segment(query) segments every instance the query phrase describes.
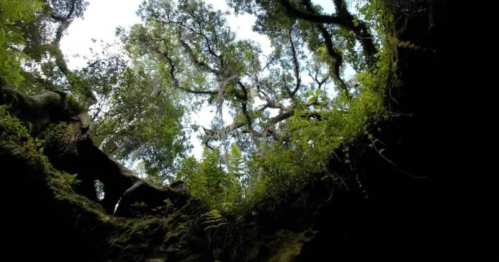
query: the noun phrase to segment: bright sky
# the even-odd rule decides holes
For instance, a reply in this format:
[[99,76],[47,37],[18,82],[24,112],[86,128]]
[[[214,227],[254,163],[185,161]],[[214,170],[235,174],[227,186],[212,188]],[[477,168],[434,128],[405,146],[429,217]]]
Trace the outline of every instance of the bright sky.
[[[84,15],[84,19],[75,20],[68,29],[66,35],[61,42],[61,48],[63,52],[67,57],[68,65],[72,70],[83,66],[87,63],[83,56],[90,56],[90,47],[95,51],[100,51],[100,43],[94,43],[91,39],[101,40],[105,43],[111,44],[119,40],[115,37],[116,27],[123,27],[127,29],[133,25],[141,22],[140,18],[135,14],[143,0],[87,0],[89,5]],[[238,16],[232,15],[227,18],[229,24],[236,33],[241,39],[249,39],[259,42],[264,53],[268,53],[270,49],[270,42],[267,38],[252,31],[252,27],[257,17],[249,15]],[[192,121],[202,126],[209,127],[212,119],[215,115],[215,109],[206,107],[197,114],[190,117]],[[193,154],[199,159],[202,157],[202,148],[201,141],[194,136],[191,140],[194,146]],[[205,0],[205,2],[212,4],[216,9],[227,10],[228,8],[225,0]],[[332,12],[334,8],[331,0],[313,0],[312,2],[319,4],[328,12]]]
[[[136,12],[143,0],[87,0],[89,5],[84,15],[84,19],[75,20],[68,29],[66,35],[61,42],[61,48],[68,57],[75,55],[89,55],[89,48],[97,49],[98,45],[93,43],[92,39],[102,40],[106,43],[112,43],[117,40],[115,33],[117,27],[121,27],[128,28],[137,23],[141,22]],[[264,36],[257,34],[252,31],[252,27],[256,19],[255,17],[248,15],[237,16],[231,15],[228,19],[229,24],[239,37],[253,40],[261,43],[263,50],[270,49],[270,43]],[[331,0],[313,0],[312,2],[319,4],[328,12],[332,12],[334,8]],[[205,0],[205,2],[212,4],[215,8],[223,10],[228,10],[225,0]],[[85,59],[69,59],[68,64],[72,69],[85,65]]]

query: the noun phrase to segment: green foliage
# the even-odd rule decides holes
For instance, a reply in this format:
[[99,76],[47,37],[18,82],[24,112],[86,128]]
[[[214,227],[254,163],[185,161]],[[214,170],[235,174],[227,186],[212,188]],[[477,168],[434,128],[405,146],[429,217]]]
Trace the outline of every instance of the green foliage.
[[243,157],[239,148],[236,144],[232,144],[231,150],[227,166],[228,171],[227,176],[227,186],[226,184],[227,196],[228,202],[233,203],[237,203],[241,202],[242,198],[242,189],[244,185],[242,180],[244,175],[247,173],[245,169],[245,165]]
[[[93,139],[107,153],[121,161],[137,162],[150,183],[161,184],[175,177],[185,182],[190,193],[208,204],[215,211],[224,213],[244,208],[266,197],[300,189],[308,180],[311,173],[327,176],[327,162],[340,147],[348,151],[348,144],[387,114],[383,103],[391,81],[393,60],[389,45],[400,45],[415,49],[411,44],[385,40],[384,24],[394,18],[381,12],[378,1],[358,4],[357,13],[341,24],[314,23],[298,18],[276,1],[230,0],[229,4],[238,12],[245,12],[258,16],[254,29],[269,38],[272,46],[270,56],[266,58],[257,43],[239,39],[228,24],[225,14],[200,1],[170,1],[146,0],[138,10],[145,23],[133,27],[130,32],[120,30],[130,62],[122,54],[114,55],[105,50],[105,58],[95,56],[87,67],[74,71],[68,70],[57,42],[43,44],[48,35],[42,28],[49,13],[62,14],[70,8],[67,1],[50,0],[50,12],[40,13],[42,3],[33,0],[15,1],[0,0],[0,76],[2,81],[34,94],[46,90],[67,90],[73,95],[67,97],[66,103],[81,111],[87,110],[93,102],[97,102],[89,111],[94,122]],[[186,156],[191,127],[187,116],[206,104],[216,107],[217,117],[202,138],[212,150],[205,148],[202,161]],[[8,115],[5,110],[0,127],[7,126],[12,134],[27,140],[28,148],[40,150],[40,141],[30,139],[29,128]],[[364,53],[357,29],[363,24],[374,33],[373,44],[378,51],[373,62]],[[24,58],[40,62],[49,57],[39,66],[41,73],[22,72],[20,64]],[[81,17],[86,6],[84,1],[77,0],[75,17]],[[224,109],[228,111],[234,122],[228,125],[222,121]],[[308,8],[295,1],[289,2],[301,12]],[[322,14],[321,7],[312,4],[315,13]],[[346,68],[354,68],[353,76],[345,74]],[[347,153],[344,162],[350,161]],[[72,176],[65,176],[69,182]]]
[[292,261],[294,257],[298,256],[301,252],[303,242],[307,241],[307,237],[305,237],[305,232],[298,233],[282,230],[270,239],[269,248],[273,253],[272,254],[268,261],[271,262],[281,262]]
[[41,1],[33,0],[20,0],[16,1],[8,0],[0,0],[0,79],[10,85],[15,86],[19,85],[23,79],[20,63],[27,56],[22,52],[22,48],[26,43],[23,33],[24,27],[34,19],[37,12],[42,8],[43,4]]
[[236,205],[242,201],[244,197],[243,190],[243,176],[246,175],[246,165],[240,151],[236,145],[231,146],[231,152],[228,156],[228,164],[222,164],[222,159],[218,150],[211,150],[205,147],[202,161],[198,162],[194,157],[184,159],[178,171],[177,179],[181,180],[185,182],[190,193],[197,198],[202,200],[208,204],[213,210],[219,210],[223,212],[227,212],[233,209]]
[[141,70],[136,71],[129,69],[124,69],[122,74],[116,77],[119,85],[110,90],[102,95],[101,99],[109,103],[103,103],[105,114],[101,116],[97,108],[95,116],[99,119],[96,124],[95,141],[103,147],[104,151],[120,160],[141,160],[144,164],[145,171],[151,177],[156,177],[159,183],[171,178],[174,161],[189,147],[184,144],[186,133],[182,131],[182,125],[181,120],[184,113],[183,107],[174,104],[175,98],[166,92],[156,91],[163,87],[158,85],[156,80]]
[[[351,142],[380,119],[387,116],[384,106],[385,96],[392,73],[392,55],[384,38],[384,21],[391,16],[382,14],[378,1],[357,3],[358,14],[353,15],[343,10],[342,15],[353,21],[343,21],[339,24],[323,24],[311,23],[292,14],[277,1],[230,0],[229,4],[238,12],[254,14],[258,17],[254,30],[270,38],[273,49],[269,59],[262,59],[262,52],[255,43],[245,40],[238,40],[228,25],[224,14],[216,11],[201,1],[192,2],[188,1],[167,2],[147,0],[139,11],[146,23],[134,27],[128,35],[124,34],[128,51],[138,67],[147,68],[166,84],[165,88],[178,97],[178,103],[189,101],[185,107],[186,111],[194,110],[198,104],[206,102],[217,108],[218,115],[204,139],[222,151],[205,149],[203,160],[199,163],[192,158],[184,159],[178,172],[178,178],[184,180],[192,194],[208,203],[212,208],[224,211],[258,201],[263,197],[300,189],[309,179],[308,175],[320,173],[327,176],[327,162],[340,147],[346,149]],[[374,51],[381,50],[371,58],[366,52],[362,40],[365,33],[373,33],[372,45]],[[233,125],[224,126],[221,115],[223,106],[227,106],[233,119]],[[291,1],[292,6],[303,12],[308,7],[322,14],[321,7],[314,5],[307,7]],[[348,66],[355,70],[354,76],[345,76],[344,71]],[[223,154],[223,147],[231,143],[230,153]],[[307,71],[310,79],[302,77]],[[346,153],[345,163],[351,161]]]
[[[30,137],[30,133],[29,128],[25,125],[17,118],[11,115],[8,109],[8,106],[2,105],[0,105],[0,119],[1,123],[0,127],[2,127],[1,131],[3,131],[2,135],[12,135],[18,138],[28,138]],[[39,144],[38,142],[35,144]]]
[[[299,106],[290,118],[280,126],[284,130],[290,135],[289,142],[273,141],[261,142],[258,148],[258,153],[253,155],[250,160],[253,166],[248,175],[252,180],[247,186],[253,189],[258,188],[266,192],[251,201],[258,201],[261,197],[270,195],[277,196],[300,189],[307,183],[310,174],[327,174],[327,163],[337,149],[343,148],[346,156],[342,161],[349,163],[348,153],[348,145],[360,135],[367,133],[368,128],[381,119],[389,117],[384,105],[386,95],[393,79],[393,55],[390,49],[390,44],[383,38],[380,50],[376,55],[376,64],[366,70],[357,73],[354,79],[356,83],[351,87],[353,97],[349,98],[342,92],[329,101],[325,99],[326,94],[320,89],[308,89],[305,96],[308,105],[315,104],[313,108],[308,106]],[[375,1],[359,8],[363,17],[368,18],[379,36],[385,36],[385,20],[387,16],[380,15],[379,5]],[[309,43],[317,47],[319,58],[327,61],[327,50],[323,45],[310,38]],[[360,57],[351,56],[356,52],[350,51],[350,61],[356,69],[367,68],[356,60]]]
[[204,148],[203,160],[201,163],[200,170],[201,176],[206,177],[207,184],[208,194],[212,196],[214,201],[218,202],[222,200],[220,194],[222,190],[225,174],[225,173],[222,169],[220,161],[219,154],[218,150],[209,150],[208,148]]
[[80,112],[84,112],[85,110],[84,106],[78,101],[77,101],[75,97],[71,95],[67,95],[65,99],[66,99],[65,103],[69,105],[70,107],[75,109],[79,111]]
[[48,90],[70,92],[83,106],[89,98],[94,98],[90,88],[97,81],[91,80],[80,72],[72,72],[66,64],[65,57],[59,47],[60,42],[64,32],[75,18],[81,17],[88,3],[83,0],[20,0],[16,1],[0,0],[0,81],[29,95],[35,95]]
[[76,183],[75,179],[76,175],[72,175],[64,172],[59,171],[53,168],[48,159],[43,153],[43,141],[32,137],[30,133],[31,127],[29,123],[24,123],[10,113],[8,106],[0,105],[0,146],[10,151],[9,154],[15,156],[21,156],[28,161],[27,165],[31,165],[35,166],[40,165],[43,170],[40,170],[51,178],[51,183],[57,187],[64,190],[70,190],[71,186]]
[[229,157],[228,170],[230,175],[234,177],[234,179],[239,179],[246,173],[245,170],[244,160],[241,152],[237,144],[233,144],[231,148],[231,152]]
[[126,59],[120,54],[113,54],[106,48],[101,56],[95,54],[86,67],[72,71],[67,67],[64,56],[59,47],[59,42],[67,25],[75,18],[82,17],[87,5],[86,1],[78,0],[60,0],[38,1],[30,0],[10,1],[0,0],[0,83],[10,85],[30,95],[35,95],[47,90],[56,91],[64,91],[70,94],[65,102],[80,112],[88,110],[90,106],[98,102],[91,110],[92,118],[96,123],[96,129],[92,129],[95,140],[109,153],[120,160],[141,160],[147,173],[161,184],[172,174],[174,163],[189,147],[185,143],[187,133],[181,129],[181,121],[184,111],[182,106],[174,104],[174,96],[166,92],[161,92],[162,82],[145,67],[128,68]]
[[206,200],[210,198],[210,196],[208,192],[207,179],[204,173],[201,173],[201,165],[194,157],[190,157],[183,160],[179,169],[177,173],[177,179],[184,181],[190,193],[197,198],[202,200]]

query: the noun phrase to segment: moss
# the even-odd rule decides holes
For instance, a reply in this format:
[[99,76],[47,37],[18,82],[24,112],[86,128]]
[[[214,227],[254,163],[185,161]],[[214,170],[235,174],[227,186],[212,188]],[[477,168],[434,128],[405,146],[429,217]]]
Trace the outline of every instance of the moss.
[[79,102],[77,101],[75,97],[71,95],[67,95],[65,99],[65,103],[71,108],[76,110],[80,113],[84,112],[85,111],[85,107]]
[[4,105],[0,105],[0,122],[3,130],[0,130],[1,131],[3,131],[1,135],[7,135],[5,134],[12,135],[18,137],[24,137],[26,138],[30,136],[29,127],[31,126],[28,124],[24,124],[17,118],[9,113],[9,107]]
[[293,261],[294,258],[300,254],[304,239],[305,241],[304,233],[296,233],[284,230],[278,232],[274,239],[269,243],[270,250],[274,251],[272,255],[268,261],[271,262],[286,262]]
[[[71,186],[75,181],[76,175],[57,170],[53,167],[48,158],[44,154],[44,145],[45,141],[31,136],[30,131],[30,124],[21,122],[19,119],[9,114],[6,106],[0,106],[0,120],[4,129],[0,134],[0,140],[3,144],[10,143],[11,154],[13,155],[22,156],[26,164],[30,166],[38,166],[46,177],[49,186],[65,191],[71,190]],[[60,138],[71,131],[66,123],[61,123],[55,126],[57,127],[51,131],[55,134],[60,134],[55,138]]]
[[[182,209],[172,213],[165,217],[147,217],[140,219],[123,219],[107,215],[101,206],[74,192],[71,187],[75,176],[54,169],[44,154],[41,141],[30,136],[26,125],[4,111],[2,117],[2,126],[6,126],[2,132],[0,141],[10,141],[19,152],[16,156],[24,162],[24,167],[36,171],[27,173],[35,174],[37,181],[53,196],[53,200],[59,208],[63,208],[74,225],[84,228],[88,235],[104,236],[97,242],[100,252],[106,252],[100,256],[110,258],[115,261],[211,261],[213,249],[224,250],[219,244],[226,241],[219,240],[210,248],[203,228],[198,221],[200,214],[208,212],[206,207],[195,201],[191,201]],[[244,248],[256,258],[263,249],[273,250],[271,256],[267,256],[268,260],[277,262],[288,261],[299,254],[303,240],[303,234],[281,231],[268,241]],[[46,145],[56,146],[60,143],[64,143],[72,136],[76,129],[72,123],[58,123],[52,125],[44,136]],[[237,230],[229,234],[238,234]]]
[[[186,218],[179,212],[173,214],[165,218],[151,217],[140,219],[123,219],[109,216],[100,205],[74,192],[70,185],[74,182],[75,176],[55,169],[43,153],[51,147],[55,149],[66,148],[73,138],[78,127],[78,123],[54,123],[46,127],[42,137],[46,139],[45,142],[31,136],[29,130],[29,125],[10,115],[6,107],[0,107],[0,156],[3,160],[12,159],[16,161],[10,161],[7,175],[28,184],[37,186],[47,197],[47,205],[53,205],[70,221],[69,226],[74,230],[80,230],[84,228],[90,239],[92,235],[102,236],[93,244],[104,253],[99,257],[108,257],[115,261],[145,261],[146,259],[164,257],[166,252],[171,257],[186,257],[190,256],[185,247],[185,242],[189,240],[190,229]],[[12,173],[13,167],[19,167],[19,175],[14,177]],[[61,152],[61,157],[65,156],[68,152]]]
[[67,136],[74,132],[74,127],[71,127],[68,123],[64,122],[60,122],[60,123],[51,124],[45,129],[46,131],[41,133],[40,136],[41,137],[46,141],[46,144],[50,145],[54,145],[63,143],[67,140]]

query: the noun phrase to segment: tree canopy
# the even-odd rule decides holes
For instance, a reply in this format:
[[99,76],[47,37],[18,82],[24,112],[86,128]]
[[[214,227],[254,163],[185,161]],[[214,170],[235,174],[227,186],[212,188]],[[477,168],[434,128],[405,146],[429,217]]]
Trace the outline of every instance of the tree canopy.
[[[262,50],[258,42],[239,37],[227,22],[227,14],[201,1],[180,0],[176,1],[145,0],[138,12],[144,22],[129,29],[117,30],[126,49],[116,53],[107,52],[89,59],[87,66],[77,70],[70,70],[58,45],[73,20],[83,16],[87,3],[80,0],[27,1],[1,1],[0,12],[2,19],[0,34],[3,63],[0,69],[2,82],[29,94],[37,94],[47,91],[67,93],[72,103],[89,112],[93,122],[91,132],[95,143],[108,154],[124,162],[140,164],[144,178],[159,185],[179,179],[185,181],[194,195],[221,209],[246,201],[252,201],[272,192],[296,186],[310,173],[328,173],[328,161],[336,150],[352,141],[358,134],[367,132],[366,126],[387,114],[383,104],[387,78],[391,63],[383,38],[383,20],[377,2],[334,0],[334,13],[329,14],[310,0],[255,1],[241,0],[228,0],[232,14],[250,14],[256,16],[254,31],[267,37],[271,43],[271,50]],[[189,117],[208,105],[217,108],[211,127],[201,127],[190,124]],[[203,159],[199,161],[189,156],[190,144],[189,137],[201,128],[205,147]],[[350,161],[347,154],[340,161]]]

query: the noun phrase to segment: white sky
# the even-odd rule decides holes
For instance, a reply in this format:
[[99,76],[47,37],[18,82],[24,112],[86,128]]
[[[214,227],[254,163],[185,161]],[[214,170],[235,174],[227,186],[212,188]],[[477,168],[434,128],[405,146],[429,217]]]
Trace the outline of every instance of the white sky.
[[[89,5],[84,15],[84,19],[78,19],[74,21],[68,29],[65,36],[61,42],[61,47],[64,53],[69,57],[77,54],[82,56],[90,54],[89,48],[98,49],[99,46],[93,43],[91,39],[103,40],[106,43],[112,43],[118,40],[115,35],[116,29],[118,27],[128,28],[137,23],[141,22],[140,18],[135,14],[143,0],[87,0]],[[229,24],[239,37],[253,40],[261,43],[263,51],[270,49],[270,44],[266,37],[253,32],[252,27],[256,19],[255,17],[248,15],[237,16],[231,15],[228,19]],[[331,0],[313,0],[312,2],[319,4],[328,12],[332,12],[334,8]],[[205,2],[212,4],[215,8],[223,10],[228,10],[225,0],[205,0]],[[84,59],[76,59],[70,58],[68,62],[68,66],[73,69],[86,65]]]
[[[89,5],[84,15],[84,19],[75,20],[68,29],[61,42],[61,48],[63,52],[67,57],[68,66],[72,69],[76,69],[85,65],[86,61],[84,57],[91,55],[90,48],[95,51],[99,51],[101,46],[99,42],[111,44],[118,41],[115,33],[117,27],[123,27],[127,29],[133,25],[141,22],[140,18],[135,14],[143,0],[87,0]],[[260,43],[263,53],[269,53],[270,47],[270,42],[267,38],[252,31],[252,27],[257,17],[246,15],[239,16],[231,15],[227,19],[230,26],[236,33],[239,38],[244,39],[250,39]],[[215,115],[215,108],[205,107],[196,115],[191,116],[191,121],[203,126],[210,127],[211,121]],[[191,140],[194,146],[193,154],[199,159],[202,157],[202,148],[201,141],[194,137]],[[325,11],[330,12],[334,10],[331,0],[313,0],[312,2],[319,4],[323,7]],[[205,2],[212,4],[217,9],[228,10],[225,0],[205,0]],[[95,44],[92,39],[99,40]],[[224,111],[226,117],[229,114]]]

